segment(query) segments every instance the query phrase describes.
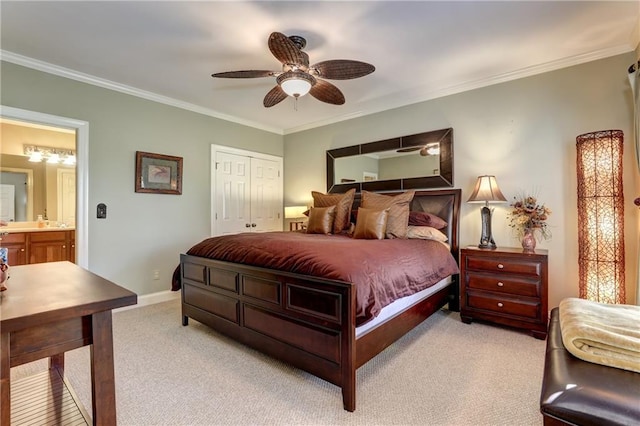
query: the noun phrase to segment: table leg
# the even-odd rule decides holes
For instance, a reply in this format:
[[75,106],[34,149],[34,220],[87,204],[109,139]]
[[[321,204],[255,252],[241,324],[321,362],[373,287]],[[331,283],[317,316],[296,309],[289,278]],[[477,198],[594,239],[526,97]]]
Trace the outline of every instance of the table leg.
[[92,403],[93,421],[94,425],[116,425],[116,413],[115,388],[113,346],[112,333],[112,317],[111,311],[105,311],[92,314],[92,329],[93,343],[90,350],[91,358],[92,393]]
[[10,337],[9,333],[0,333],[0,424],[6,425],[10,425],[10,345]]
[[64,377],[64,353],[54,355],[49,358],[49,369],[51,370],[56,369],[59,373],[61,377]]

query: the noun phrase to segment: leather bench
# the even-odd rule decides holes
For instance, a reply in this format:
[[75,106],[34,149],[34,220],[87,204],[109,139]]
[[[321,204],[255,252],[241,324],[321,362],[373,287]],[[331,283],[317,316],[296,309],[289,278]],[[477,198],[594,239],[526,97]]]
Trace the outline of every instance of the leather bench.
[[540,410],[543,415],[544,425],[640,425],[640,373],[633,372],[584,361],[572,355],[563,345],[559,319],[559,311],[556,306],[551,312],[546,349],[544,373],[540,401]]

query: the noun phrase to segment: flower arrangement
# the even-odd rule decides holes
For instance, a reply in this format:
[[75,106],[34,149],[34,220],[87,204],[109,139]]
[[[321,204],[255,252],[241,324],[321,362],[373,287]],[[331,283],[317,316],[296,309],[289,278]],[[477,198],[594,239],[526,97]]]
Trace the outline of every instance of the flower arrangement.
[[539,204],[535,196],[523,196],[519,197],[514,197],[514,201],[510,205],[513,209],[508,213],[509,225],[518,236],[519,238],[523,237],[527,230],[533,233],[538,239],[541,237],[546,240],[551,239],[551,232],[547,223],[548,216],[552,213],[550,209],[543,204]]
[[[9,273],[8,271],[9,267],[8,262],[8,252],[7,248],[0,247],[0,292],[7,290],[6,283],[9,277]],[[7,222],[0,220],[0,226],[8,226]]]

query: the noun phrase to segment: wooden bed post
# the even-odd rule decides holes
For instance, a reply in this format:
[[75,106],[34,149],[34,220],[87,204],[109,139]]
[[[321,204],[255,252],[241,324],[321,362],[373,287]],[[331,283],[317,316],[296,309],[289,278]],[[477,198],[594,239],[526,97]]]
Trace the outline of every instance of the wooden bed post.
[[355,336],[356,320],[356,290],[354,285],[350,285],[348,289],[348,303],[345,303],[344,312],[344,319],[341,327],[343,335],[342,366],[342,387],[343,403],[344,409],[350,412],[355,411],[356,401],[356,340]]

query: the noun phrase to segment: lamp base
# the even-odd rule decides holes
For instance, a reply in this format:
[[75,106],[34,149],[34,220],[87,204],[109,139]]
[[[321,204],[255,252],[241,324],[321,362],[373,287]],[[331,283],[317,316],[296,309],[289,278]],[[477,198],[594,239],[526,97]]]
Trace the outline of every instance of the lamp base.
[[482,232],[478,248],[485,249],[496,249],[497,247],[494,240],[492,236],[491,227],[491,220],[492,212],[490,208],[485,205],[481,210],[482,228]]
[[483,249],[492,249],[492,250],[497,248],[496,243],[492,241],[488,244],[485,244],[481,242],[478,246],[478,248]]

